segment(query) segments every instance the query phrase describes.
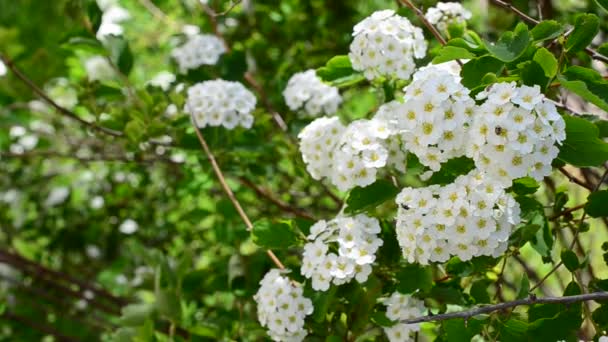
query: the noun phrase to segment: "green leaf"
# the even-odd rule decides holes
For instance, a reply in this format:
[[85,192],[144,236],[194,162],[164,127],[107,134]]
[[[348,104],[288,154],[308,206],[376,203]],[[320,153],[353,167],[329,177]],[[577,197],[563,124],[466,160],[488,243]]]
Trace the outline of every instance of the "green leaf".
[[608,112],[608,82],[595,70],[578,66],[571,66],[564,73],[563,77],[559,77],[560,82],[564,87],[580,96],[584,99],[596,105],[602,109]]
[[550,78],[554,77],[557,73],[558,69],[558,62],[554,55],[545,48],[541,47],[537,51],[532,59],[536,62],[541,66],[544,71],[546,76]]
[[471,285],[470,294],[475,300],[476,304],[489,303],[492,302],[488,292],[489,285],[493,282],[488,279],[483,279],[476,281]]
[[518,64],[517,66],[520,71],[521,78],[524,84],[530,86],[538,85],[545,89],[549,81],[549,77],[545,76],[545,72],[540,64],[533,60],[529,60]]
[[597,49],[596,51],[602,55],[607,56],[608,56],[608,42],[601,44]]
[[608,217],[608,190],[597,191],[592,193],[588,196],[586,205],[585,206],[585,212],[591,217]]
[[399,189],[390,182],[386,180],[381,179],[365,187],[356,187],[351,190],[346,200],[347,207],[346,207],[345,212],[350,214],[357,213],[372,209],[389,200],[393,199],[399,193]]
[[179,321],[181,316],[181,309],[180,300],[178,296],[176,291],[172,289],[161,289],[156,292],[156,307],[159,313],[169,319],[175,322]]
[[514,318],[510,318],[509,320],[499,325],[500,333],[499,340],[503,342],[513,342],[526,341],[527,337],[528,323]]
[[[579,341],[574,339],[582,323],[582,303],[574,303],[569,305],[557,304],[542,304],[532,305],[528,311],[528,319],[530,323],[528,331],[528,335],[531,340],[540,341],[547,341],[568,340]],[[576,283],[571,282],[564,292],[564,296],[581,294],[580,288]]]
[[125,39],[118,37],[114,36],[106,37],[107,44],[109,47],[111,59],[112,61],[123,75],[128,76],[133,66],[133,55],[130,48],[129,43]]
[[536,25],[530,32],[532,36],[534,41],[542,41],[557,38],[563,31],[563,25],[554,20],[545,20]]
[[132,142],[136,142],[140,141],[143,136],[144,136],[146,132],[146,128],[144,123],[141,120],[137,119],[133,119],[127,123],[124,130],[126,135]]
[[459,318],[460,319],[455,319],[443,321],[442,325],[446,335],[446,340],[449,342],[466,341],[470,341],[473,337],[481,332],[483,325],[483,321],[475,318],[470,319],[466,321]]
[[70,50],[80,50],[103,55],[107,54],[105,47],[94,37],[76,36],[72,36],[62,41],[61,47]]
[[508,31],[503,34],[495,44],[486,42],[486,47],[491,54],[498,59],[504,62],[511,62],[515,60],[520,56],[521,56],[528,46],[530,42],[530,34],[525,23],[519,23],[513,31]]
[[[522,196],[517,196],[516,199],[520,205],[521,211],[521,217],[523,221],[528,223],[524,227],[534,228],[536,231],[534,237],[530,241],[534,249],[544,258],[550,258],[553,244],[553,237],[550,231],[547,218],[544,213],[544,208],[542,204],[532,197]],[[539,228],[534,227],[536,224]]]
[[540,186],[537,181],[530,177],[523,177],[517,179],[513,181],[512,189],[516,194],[520,195],[524,195],[533,194],[537,191]]
[[437,64],[453,60],[460,59],[470,59],[475,57],[475,55],[464,48],[453,46],[446,45],[439,50],[437,55],[432,61],[433,64]]
[[600,21],[596,15],[590,13],[586,13],[578,16],[575,21],[574,27],[565,44],[566,51],[573,52],[582,50],[590,44],[599,31]]
[[406,294],[412,293],[418,290],[425,292],[429,291],[432,287],[433,281],[432,273],[430,268],[415,264],[409,264],[396,273],[396,278],[398,281],[396,289],[401,293]]
[[561,147],[558,157],[565,162],[578,167],[598,166],[603,164],[608,158],[608,144],[598,138],[599,130],[594,124],[582,118],[570,116],[564,116],[566,127],[566,138]]
[[525,272],[522,274],[522,278],[520,282],[520,286],[517,295],[516,299],[522,299],[527,297],[529,293],[530,286],[529,279],[526,273]]
[[441,165],[441,169],[437,172],[434,173],[428,181],[429,184],[438,184],[443,185],[451,183],[460,175],[464,175],[468,173],[475,167],[474,162],[470,159],[466,157],[457,157],[449,160]]
[[608,305],[604,304],[599,307],[593,311],[592,316],[593,321],[600,326],[603,330],[607,330],[608,328]]
[[121,316],[119,320],[119,324],[126,326],[137,326],[141,325],[154,313],[155,309],[155,305],[151,304],[143,303],[138,304],[131,304],[126,306],[121,309]]
[[398,323],[395,321],[390,320],[386,315],[386,311],[374,311],[370,316],[371,321],[376,324],[383,327],[389,327],[394,325]]
[[349,57],[345,55],[338,55],[340,56],[335,56],[328,61],[324,67],[317,69],[316,73],[322,80],[327,81],[331,81],[351,75],[356,72],[352,68],[352,66]]
[[218,63],[218,65],[222,79],[236,81],[242,80],[247,69],[248,68],[246,58],[246,54],[241,50],[232,50],[232,51],[221,56],[220,60]]
[[103,13],[99,7],[96,1],[90,1],[87,8],[87,14],[92,27],[93,32],[97,32],[102,22]]
[[578,258],[575,253],[571,250],[567,249],[564,249],[561,253],[561,260],[562,262],[570,272],[572,272],[579,268],[580,264]]
[[253,224],[253,228],[251,232],[253,241],[256,245],[270,249],[284,249],[298,244],[299,240],[295,225],[292,221],[284,220],[286,221],[273,222],[267,219],[262,219],[257,221]]
[[312,316],[313,320],[318,323],[321,323],[325,321],[327,313],[332,302],[335,296],[337,287],[331,286],[329,290],[325,292],[315,291],[311,299],[313,303],[314,310]]
[[483,56],[483,57],[472,59],[463,65],[461,72],[462,79],[461,83],[468,88],[472,90],[476,88],[485,86],[481,81],[486,74],[490,73],[495,74],[499,74],[502,70],[504,63],[494,57],[488,56]]

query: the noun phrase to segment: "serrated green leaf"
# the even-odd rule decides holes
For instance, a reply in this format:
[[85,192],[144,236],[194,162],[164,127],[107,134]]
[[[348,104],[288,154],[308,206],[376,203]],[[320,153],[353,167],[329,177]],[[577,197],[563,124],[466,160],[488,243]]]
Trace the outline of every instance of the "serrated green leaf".
[[446,45],[439,50],[437,56],[433,59],[432,63],[437,64],[459,59],[470,59],[475,57],[475,55],[464,48],[453,46]]
[[564,46],[566,51],[573,52],[582,50],[590,44],[599,31],[600,22],[598,17],[596,15],[589,13],[585,13],[578,16],[575,21],[574,28],[567,40]]
[[266,219],[262,219],[253,223],[253,228],[251,232],[253,242],[258,246],[270,249],[285,249],[298,244],[299,240],[298,234],[295,226],[292,221],[288,221],[288,220],[276,222]]
[[508,31],[503,34],[495,44],[486,42],[486,47],[491,54],[491,55],[504,62],[512,62],[522,55],[530,43],[530,33],[524,23],[519,23],[513,31]]
[[316,74],[323,80],[328,82],[351,75],[356,72],[352,68],[352,66],[349,57],[345,55],[338,55],[340,56],[335,56],[328,61],[325,66],[320,68],[316,70]]
[[585,212],[591,217],[608,217],[608,190],[597,191],[592,193],[588,196],[586,205],[585,206]]
[[550,78],[554,77],[557,73],[558,66],[558,62],[554,55],[545,48],[541,47],[537,51],[532,59],[536,62],[541,66],[544,71],[546,76]]
[[571,250],[568,249],[564,249],[561,253],[560,257],[562,262],[569,271],[572,272],[579,268],[580,264],[578,258],[575,253]]
[[537,181],[530,177],[523,177],[517,179],[513,181],[512,189],[516,194],[520,195],[524,195],[533,194],[537,191],[540,186]]
[[400,190],[387,180],[381,179],[365,187],[356,187],[351,190],[346,200],[347,206],[345,210],[346,213],[357,213],[372,209],[389,200],[394,198]]
[[561,147],[558,157],[565,162],[578,167],[595,166],[603,165],[608,158],[608,143],[605,142],[598,138],[599,132],[597,126],[585,119],[571,116],[564,116],[566,127],[566,138]]

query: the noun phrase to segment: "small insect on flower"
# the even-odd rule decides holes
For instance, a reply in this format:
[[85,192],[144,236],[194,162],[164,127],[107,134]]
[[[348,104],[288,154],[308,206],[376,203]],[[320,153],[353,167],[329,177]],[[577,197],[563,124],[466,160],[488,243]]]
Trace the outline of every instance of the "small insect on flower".
[[411,208],[407,205],[402,203],[402,204],[399,205],[405,210],[409,210]]
[[500,136],[501,135],[503,131],[502,127],[498,126],[496,126],[495,129],[495,134]]

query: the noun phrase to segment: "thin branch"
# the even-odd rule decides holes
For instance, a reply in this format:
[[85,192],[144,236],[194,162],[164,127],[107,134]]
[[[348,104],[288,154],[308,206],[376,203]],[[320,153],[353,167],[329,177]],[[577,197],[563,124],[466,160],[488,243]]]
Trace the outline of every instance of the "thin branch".
[[[521,18],[524,21],[530,24],[536,25],[540,23],[540,21],[526,14],[511,4],[501,0],[490,0],[494,3],[499,6],[511,11]],[[608,57],[603,55],[592,49],[588,47],[584,51],[592,58],[601,61],[608,64]]]
[[558,219],[560,217],[568,214],[581,209],[585,207],[586,204],[581,204],[564,210],[560,212],[555,214],[547,219],[550,221],[554,221]]
[[[228,185],[222,172],[214,156],[204,138],[199,128],[198,128],[196,120],[192,113],[190,117],[198,139],[205,153],[208,158],[217,177],[225,193],[237,211],[249,231],[253,230],[253,225],[251,221],[236,198],[234,194]],[[267,250],[266,252],[271,259],[280,270],[286,268],[271,250]],[[194,113],[194,110],[189,112]]]
[[0,151],[0,157],[13,158],[19,158],[23,159],[39,157],[44,158],[73,159],[83,163],[106,162],[133,163],[142,164],[152,164],[159,162],[182,165],[180,163],[175,162],[168,158],[149,158],[145,159],[141,157],[128,158],[127,156],[121,155],[112,155],[96,154],[91,157],[78,156],[74,151],[74,153],[64,154],[53,151],[45,150],[36,150],[28,152],[18,153],[4,152]]
[[569,173],[564,167],[560,167],[558,170],[567,177],[569,181],[577,184],[586,189],[590,191],[593,191],[593,188],[591,186],[580,180],[576,177]]
[[314,220],[314,217],[308,213],[301,210],[293,207],[286,203],[276,198],[266,190],[262,188],[256,184],[245,178],[241,177],[239,179],[242,184],[251,189],[259,196],[264,198],[274,204],[282,210],[291,213],[296,216],[307,219]]
[[[282,131],[287,132],[288,128],[287,124],[285,122],[282,117],[274,108],[270,102],[264,90],[260,85],[253,77],[251,73],[246,72],[244,76],[245,80],[255,89],[262,101],[266,109],[272,116],[277,125]],[[293,139],[290,135],[289,137]]]
[[440,32],[427,20],[423,12],[418,8],[409,0],[399,0],[402,4],[408,7],[412,10],[414,11],[414,12],[422,22],[431,32],[435,37],[441,44],[442,45],[446,45],[446,41],[442,36]]
[[39,96],[46,102],[57,110],[62,115],[80,123],[87,127],[100,132],[117,137],[123,136],[122,132],[117,131],[97,125],[96,124],[83,119],[73,112],[61,106],[54,101],[40,88],[31,80],[17,68],[13,61],[6,56],[0,53],[0,59],[13,73],[13,74],[29,87],[33,92]]
[[550,297],[538,298],[532,295],[527,298],[493,305],[487,305],[481,306],[468,310],[450,313],[419,317],[400,321],[400,323],[411,324],[425,322],[433,322],[459,318],[466,320],[478,315],[490,313],[524,305],[543,304],[569,304],[593,300],[598,301],[608,300],[608,292],[600,291],[602,292],[596,292],[578,295],[558,297]]
[[216,13],[213,14],[214,17],[218,17],[227,15],[228,14],[238,5],[243,1],[241,0],[235,0],[237,1],[233,1],[229,8],[226,10],[222,12]]
[[58,331],[51,326],[43,324],[39,322],[30,320],[27,318],[10,312],[6,312],[0,316],[20,323],[40,332],[44,334],[52,335],[56,339],[61,342],[75,342],[80,341],[72,337],[64,335]]

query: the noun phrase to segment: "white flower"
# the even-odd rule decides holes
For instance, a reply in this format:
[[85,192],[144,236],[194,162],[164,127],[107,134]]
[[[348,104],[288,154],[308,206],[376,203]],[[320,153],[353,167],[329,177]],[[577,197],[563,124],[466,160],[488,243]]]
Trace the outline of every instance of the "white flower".
[[[387,307],[386,316],[393,321],[399,321],[424,316],[425,307],[424,302],[409,295],[405,295],[395,292],[390,297],[383,302]],[[412,341],[416,332],[420,331],[420,324],[411,324],[397,323],[399,324],[383,328],[390,342]]]
[[111,79],[115,77],[115,71],[104,56],[99,55],[88,58],[84,63],[85,69],[88,76],[89,81],[102,81]]
[[228,129],[232,129],[238,125],[249,129],[253,123],[253,115],[250,113],[255,109],[256,101],[255,96],[240,83],[231,81],[219,80],[211,80],[196,84],[188,88],[188,95],[184,109],[185,112],[194,116],[197,125],[202,128],[208,125],[213,126],[223,126]]
[[5,65],[1,60],[0,63],[0,77],[6,75],[7,71],[7,69]]
[[58,205],[59,204],[64,203],[70,193],[70,189],[67,187],[56,187],[52,189],[48,196],[45,202],[45,206],[49,207]]
[[149,84],[153,86],[158,87],[165,91],[169,90],[169,87],[170,89],[172,83],[176,81],[176,77],[173,73],[166,71],[162,71],[155,75],[148,83]]
[[127,10],[115,4],[109,4],[106,6],[100,6],[104,11],[102,16],[102,20],[97,32],[96,35],[99,40],[104,41],[109,35],[120,36],[123,34],[123,29],[120,23],[124,21],[129,20],[131,17]]
[[409,79],[415,67],[414,59],[423,58],[426,54],[427,45],[421,29],[414,26],[405,18],[397,15],[391,10],[385,10],[376,12],[356,25],[353,30],[354,39],[350,46],[349,58],[354,70],[363,71],[366,77],[370,80],[381,76],[394,77],[402,79]]
[[316,117],[323,114],[328,115],[334,114],[337,110],[342,100],[337,88],[325,84],[320,78],[316,76],[315,70],[307,70],[307,71],[294,74],[289,80],[283,94],[286,103],[290,109],[294,111],[304,109],[299,112],[309,117]]
[[466,10],[460,3],[452,2],[438,2],[435,7],[430,7],[425,14],[426,19],[441,31],[446,32],[449,25],[453,23],[463,23],[470,19],[472,15],[470,11]]
[[105,202],[104,198],[100,196],[96,196],[92,198],[90,202],[90,207],[93,209],[99,209],[103,207]]
[[126,219],[128,220],[123,221],[119,227],[119,230],[121,233],[129,235],[135,233],[138,229],[138,223],[131,219]]
[[314,309],[311,300],[303,296],[303,291],[299,284],[290,281],[287,277],[281,276],[281,271],[277,269],[271,269],[260,282],[260,288],[254,297],[257,304],[257,311],[258,319],[262,325],[267,327],[269,336],[276,341],[302,341],[308,332],[304,329],[304,321],[305,317],[311,314]]
[[195,69],[203,65],[215,65],[218,61],[221,55],[227,51],[222,40],[214,35],[206,34],[189,35],[187,42],[181,46],[174,49],[171,54],[172,56],[177,62],[181,73],[185,73],[190,69]]

